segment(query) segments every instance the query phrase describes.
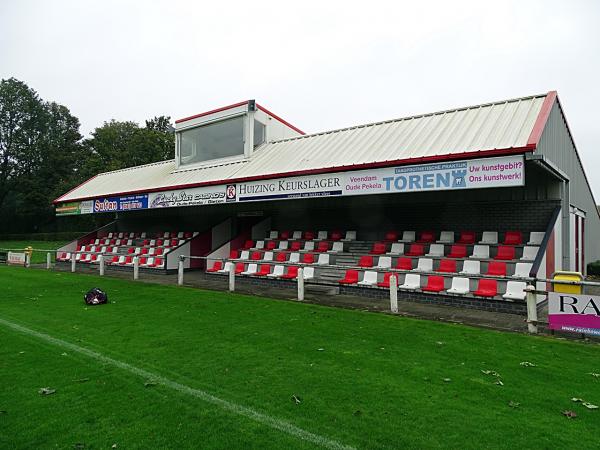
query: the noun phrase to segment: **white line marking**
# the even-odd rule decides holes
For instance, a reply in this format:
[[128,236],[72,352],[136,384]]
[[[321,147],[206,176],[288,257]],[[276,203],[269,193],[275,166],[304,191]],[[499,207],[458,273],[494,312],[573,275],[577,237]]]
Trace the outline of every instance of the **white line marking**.
[[201,390],[192,388],[154,373],[115,359],[44,333],[39,332],[0,318],[0,324],[17,331],[43,340],[53,344],[70,350],[130,372],[143,378],[148,379],[177,391],[200,399],[208,403],[218,406],[224,410],[243,416],[274,429],[281,431],[301,440],[310,442],[329,449],[354,450],[354,447],[348,446],[326,437],[315,434],[300,428],[288,422],[220,398]]

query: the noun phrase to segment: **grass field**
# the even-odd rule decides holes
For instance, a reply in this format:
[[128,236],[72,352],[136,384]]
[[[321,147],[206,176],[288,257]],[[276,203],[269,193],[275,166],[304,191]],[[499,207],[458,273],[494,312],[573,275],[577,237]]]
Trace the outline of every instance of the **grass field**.
[[[30,246],[37,250],[54,250],[68,243],[64,241],[4,241],[0,240],[0,249],[18,249],[22,250],[29,246]],[[33,252],[31,262],[34,264],[40,264],[46,262],[46,252]],[[53,253],[52,257],[53,261],[55,257]]]
[[[590,374],[600,372],[600,345],[484,330],[464,326],[218,292],[132,282],[86,275],[0,266],[0,448],[131,448],[313,448],[318,446],[297,429],[318,437],[326,447],[385,448],[505,448],[599,448],[600,411],[588,409],[570,399],[579,398],[596,405],[600,404],[600,379]],[[94,285],[107,290],[111,304],[86,308],[81,295]],[[51,340],[48,336],[91,351],[91,355]],[[53,395],[40,395],[37,391],[45,386],[57,390]],[[565,410],[576,411],[577,417],[570,420],[560,413]],[[11,323],[45,335],[19,331]],[[206,393],[220,400],[206,400]],[[120,367],[113,360],[129,364]]]

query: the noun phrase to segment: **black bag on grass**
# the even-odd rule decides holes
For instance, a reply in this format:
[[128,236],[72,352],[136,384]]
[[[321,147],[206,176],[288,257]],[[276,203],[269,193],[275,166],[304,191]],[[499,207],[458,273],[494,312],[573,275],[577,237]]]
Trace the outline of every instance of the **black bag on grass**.
[[84,300],[87,305],[95,305],[104,304],[108,302],[108,297],[105,292],[98,288],[93,288],[84,295]]

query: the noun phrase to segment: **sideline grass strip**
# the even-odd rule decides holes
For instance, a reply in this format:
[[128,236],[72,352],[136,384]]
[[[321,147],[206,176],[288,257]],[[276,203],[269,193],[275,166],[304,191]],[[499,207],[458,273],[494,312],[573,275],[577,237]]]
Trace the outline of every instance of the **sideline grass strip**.
[[243,416],[295,437],[301,440],[313,443],[332,450],[350,450],[355,449],[325,437],[309,432],[283,420],[278,419],[244,406],[224,400],[201,390],[192,388],[159,375],[118,360],[108,357],[99,353],[71,343],[0,318],[0,324],[11,329],[40,339],[58,346],[81,354],[104,363],[112,365],[146,379],[150,379],[159,384],[210,403],[230,412]]

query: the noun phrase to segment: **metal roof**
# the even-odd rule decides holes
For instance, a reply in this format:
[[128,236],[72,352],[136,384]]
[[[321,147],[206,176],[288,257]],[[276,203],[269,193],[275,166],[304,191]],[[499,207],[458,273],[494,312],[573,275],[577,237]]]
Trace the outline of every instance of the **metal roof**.
[[173,160],[99,174],[56,200],[61,202],[122,194],[144,192],[211,184],[221,184],[241,180],[276,177],[378,166],[405,164],[419,162],[506,153],[532,151],[537,142],[532,142],[532,136],[539,136],[543,113],[542,107],[548,94],[538,95],[369,124],[307,135],[264,144],[247,160],[236,163],[176,171]]

